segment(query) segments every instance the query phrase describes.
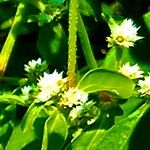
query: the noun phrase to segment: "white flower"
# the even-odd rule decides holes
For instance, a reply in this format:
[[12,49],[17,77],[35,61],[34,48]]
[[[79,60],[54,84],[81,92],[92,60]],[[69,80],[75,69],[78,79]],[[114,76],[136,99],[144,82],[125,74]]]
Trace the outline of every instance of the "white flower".
[[30,86],[23,86],[25,87],[21,88],[21,92],[25,95],[28,95],[29,93],[32,89],[32,87]]
[[136,64],[132,66],[131,66],[129,62],[125,63],[127,64],[122,65],[122,67],[120,67],[119,72],[128,77],[131,79],[143,78],[142,77],[144,76],[142,74],[145,72],[141,71],[139,66],[137,65],[139,64]]
[[142,39],[143,37],[137,35],[137,31],[138,31],[140,27],[136,27],[133,23],[134,22],[130,19],[125,19],[121,24],[117,24],[111,17],[111,23],[113,23],[109,25],[111,30],[111,34],[110,37],[107,37],[108,45],[108,47],[110,47],[114,45],[115,44],[119,45],[120,46],[126,47],[127,48],[132,47],[134,46],[134,42],[136,42],[138,40]]
[[30,95],[30,93],[32,90],[32,86],[23,86],[25,87],[21,88],[21,91],[23,95],[22,96],[23,99],[28,100]]
[[64,92],[64,94],[63,94],[61,99],[60,104],[61,105],[67,106],[71,108],[73,105],[79,105],[87,101],[88,99],[88,94],[76,88],[70,88],[69,90]]
[[52,74],[47,74],[49,73],[44,72],[44,76],[43,77],[39,77],[41,78],[37,81],[39,81],[37,84],[40,90],[39,95],[38,93],[37,98],[43,100],[41,101],[46,101],[50,99],[52,97],[58,95],[61,90],[63,90],[64,87],[67,81],[67,79],[62,77],[62,73],[63,75],[62,71],[61,73],[59,73],[55,70]]
[[25,64],[24,67],[25,67],[24,70],[28,72],[30,72],[30,70],[35,70],[35,69],[37,65],[41,65],[42,61],[41,62],[41,58],[38,58],[37,62],[36,60],[32,60],[28,62],[28,65]]
[[40,102],[44,102],[48,100],[54,95],[52,91],[48,90],[42,90],[44,91],[40,91],[37,96],[37,101]]
[[57,88],[58,84],[62,79],[63,81],[62,73],[64,72],[59,73],[55,70],[52,74],[47,74],[49,73],[44,72],[44,76],[43,77],[39,77],[41,78],[37,81],[40,81],[38,83],[38,87],[39,85],[40,89],[53,89]]
[[83,110],[83,109],[82,105],[78,106],[77,106],[72,109],[69,114],[69,118],[70,116],[72,120],[76,119],[80,114]]
[[150,95],[150,73],[149,76],[145,76],[144,79],[145,80],[139,80],[138,84],[140,87],[141,88],[137,91],[143,95],[141,96]]

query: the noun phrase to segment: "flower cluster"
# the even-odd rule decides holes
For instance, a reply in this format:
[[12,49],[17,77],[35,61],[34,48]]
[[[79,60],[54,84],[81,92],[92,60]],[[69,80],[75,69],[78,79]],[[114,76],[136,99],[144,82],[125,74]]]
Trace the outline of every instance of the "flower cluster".
[[38,83],[37,84],[40,90],[40,91],[37,96],[37,98],[41,101],[46,101],[53,97],[54,96],[59,95],[60,93],[63,89],[64,88],[67,81],[67,79],[62,77],[62,73],[63,75],[62,71],[61,73],[59,73],[55,70],[52,74],[49,74],[45,72],[44,73],[43,77],[40,77],[40,79],[38,79]]
[[42,76],[38,71],[42,68],[39,68],[43,66],[43,62],[39,58],[37,61],[33,60],[28,63],[28,65],[25,65],[25,71],[28,72],[28,77],[30,78],[33,74],[31,73],[38,73],[36,77],[36,82],[31,85],[24,86],[21,90],[23,96],[22,97],[27,100],[32,101],[32,100],[37,103],[46,103],[51,102],[51,104],[55,104],[58,105],[64,109],[70,110],[69,115],[71,122],[76,122],[74,121],[78,119],[76,118],[87,118],[82,120],[88,124],[91,124],[96,120],[94,116],[94,112],[96,117],[98,114],[94,105],[95,104],[93,101],[89,101],[88,98],[88,93],[85,92],[75,87],[68,87],[67,84],[67,78],[63,78],[63,72],[58,73],[55,69],[53,73],[49,73],[47,69],[47,72],[43,71]]
[[38,60],[32,60],[28,62],[28,65],[25,64],[24,67],[25,69],[24,70],[29,73],[30,72],[34,70],[36,70],[37,66],[41,65],[42,63],[42,62],[41,58],[36,59]]
[[138,92],[141,93],[142,96],[148,96],[146,95],[150,96],[150,73],[149,75],[144,77],[144,80],[139,80],[138,85],[140,86],[140,90],[139,88]]
[[70,111],[69,116],[71,119],[71,121],[78,120],[82,118],[83,116],[88,119],[86,120],[88,125],[89,125],[93,123],[94,123],[97,118],[99,113],[100,113],[97,108],[98,107],[93,106],[96,104],[92,101],[89,101],[85,103],[81,103],[81,104],[74,107],[72,107],[74,108]]
[[143,77],[143,73],[144,73],[140,68],[138,65],[139,64],[136,64],[132,66],[131,66],[129,62],[126,63],[119,68],[119,72],[128,77],[131,79],[135,79],[142,78]]
[[139,30],[139,27],[137,27],[134,25],[132,20],[130,19],[126,19],[119,24],[116,22],[111,18],[110,20],[110,24],[109,24],[111,32],[111,33],[110,37],[107,37],[108,45],[108,47],[112,47],[113,45],[117,45],[127,48],[132,47],[134,46],[134,42],[135,42],[143,38],[143,37],[137,35],[137,31]]
[[76,88],[69,88],[69,90],[65,91],[62,96],[61,98],[60,105],[65,106],[67,106],[71,108],[71,107],[75,105],[76,106],[86,102],[88,99],[88,94]]
[[140,89],[138,91],[141,95],[142,96],[150,96],[150,74],[149,72],[148,76],[145,76],[143,75],[144,73],[140,68],[138,65],[139,64],[132,65],[131,66],[129,62],[128,62],[126,63],[119,68],[118,72],[119,72],[128,77],[131,79],[141,79],[139,80],[138,81],[137,85]]
[[30,81],[31,80],[33,82],[35,80],[41,75],[48,70],[48,66],[46,62],[47,61],[42,61],[41,58],[36,59],[38,60],[32,60],[28,62],[29,63],[24,65],[24,69],[27,73],[27,75]]

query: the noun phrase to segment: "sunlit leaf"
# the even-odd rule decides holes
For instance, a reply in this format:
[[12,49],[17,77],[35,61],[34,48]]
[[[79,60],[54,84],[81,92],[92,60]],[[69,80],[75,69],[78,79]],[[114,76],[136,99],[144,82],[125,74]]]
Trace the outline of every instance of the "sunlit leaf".
[[76,139],[73,143],[68,146],[66,150],[86,150],[84,149],[89,150],[95,150],[95,148],[97,145],[97,141],[99,141],[99,140],[106,131],[105,130],[97,129],[98,130],[93,130],[87,131],[82,133],[80,137]]
[[16,105],[9,105],[2,111],[0,119],[0,126],[4,125],[5,124],[11,120],[11,121],[15,121],[16,113]]
[[67,137],[68,132],[68,128],[67,123],[63,115],[64,114],[62,114],[57,110],[52,114],[51,114],[49,118],[47,120],[44,127],[44,132],[42,146],[42,150],[55,150],[53,149],[57,150],[61,150],[62,147]]
[[124,112],[123,116],[117,116],[115,119],[116,124],[118,122],[122,119],[126,117],[132,113],[142,105],[144,101],[142,98],[136,97],[130,97],[127,102],[121,105],[120,105]]
[[103,149],[108,150],[109,150],[111,146],[111,149],[114,150],[118,149],[121,150],[127,150],[129,145],[130,138],[137,124],[141,118],[147,110],[149,107],[149,105],[147,104],[145,104],[137,110],[132,114],[118,123],[119,124],[114,125],[111,129],[107,131],[105,135],[100,139],[98,145],[99,145],[95,150]]
[[81,135],[78,139],[74,141],[68,149],[77,150],[84,150],[86,147],[86,150],[92,150],[90,149],[98,150],[102,149],[103,150],[110,150],[111,147],[111,150],[127,150],[130,138],[137,124],[149,107],[149,105],[147,104],[145,104],[141,107],[128,117],[127,117],[111,128],[107,131],[104,132],[103,130],[96,130],[87,131]]
[[19,126],[15,127],[15,128],[11,136],[5,149],[6,150],[13,150],[11,149],[16,150],[20,150],[25,146],[36,139],[36,136],[33,130],[31,129],[26,132],[23,132],[20,126]]
[[9,121],[8,123],[4,124],[6,125],[0,126],[0,144],[3,148],[4,149],[11,135],[13,129],[11,124]]
[[127,77],[117,72],[108,70],[100,69],[94,69],[85,74],[81,80],[79,82],[77,86],[80,89],[86,92],[90,93],[100,91],[106,91],[111,92],[118,95],[119,96],[123,98],[129,98],[131,96],[135,86],[132,80],[131,80]]
[[21,125],[21,126],[23,130],[23,132],[26,132],[27,130],[31,130],[32,127],[33,129],[33,124],[36,118],[37,118],[43,107],[42,105],[38,104],[32,103],[25,114],[22,120]]
[[150,11],[148,12],[147,13],[143,15],[144,21],[146,25],[150,32]]
[[110,70],[114,70],[115,68],[115,62],[116,64],[115,55],[115,48],[111,48],[108,52],[103,62],[102,68]]
[[91,6],[89,1],[81,0],[80,0],[79,7],[79,11],[83,14],[87,16],[91,16],[92,14],[94,17],[95,13],[93,7],[92,9],[92,4]]
[[16,104],[20,105],[25,106],[26,104],[23,98],[19,96],[10,94],[2,94],[4,95],[0,95],[0,103],[7,103],[12,104]]
[[114,15],[113,14],[113,12],[111,6],[105,3],[102,3],[101,6],[102,12],[107,15],[110,16]]

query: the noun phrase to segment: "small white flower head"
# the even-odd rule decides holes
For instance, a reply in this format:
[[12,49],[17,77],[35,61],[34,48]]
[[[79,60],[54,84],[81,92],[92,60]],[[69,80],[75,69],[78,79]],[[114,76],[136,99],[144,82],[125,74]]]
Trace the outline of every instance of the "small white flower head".
[[107,37],[108,45],[108,47],[110,47],[114,45],[115,44],[117,44],[118,45],[126,48],[133,47],[135,42],[138,40],[142,39],[143,37],[137,35],[137,31],[138,31],[140,27],[136,27],[133,23],[134,22],[130,19],[126,19],[120,24],[116,23],[111,17],[111,24],[109,25],[110,27],[111,33],[110,37]]
[[75,107],[70,111],[69,116],[72,120],[76,119],[81,113],[83,110],[83,109],[82,105],[80,105]]
[[32,87],[30,86],[23,86],[25,87],[21,88],[21,92],[25,95],[28,95],[32,89]]
[[26,100],[29,100],[30,94],[30,93],[33,89],[33,87],[31,86],[24,86],[22,89],[21,87],[22,97],[23,98]]
[[120,67],[119,72],[128,77],[131,79],[143,78],[141,77],[143,77],[143,73],[145,73],[139,69],[141,68],[137,65],[139,64],[136,64],[132,66],[131,66],[129,62],[126,63]]
[[60,105],[66,106],[71,108],[72,107],[75,105],[79,105],[87,101],[88,99],[88,94],[76,88],[69,88],[69,90],[64,92],[64,94],[62,96],[60,103]]
[[47,101],[54,95],[53,92],[54,91],[48,90],[42,90],[44,91],[40,91],[37,96],[37,100],[35,101],[39,102],[43,102]]
[[63,90],[64,87],[67,81],[67,79],[62,77],[63,72],[59,73],[55,70],[52,74],[47,74],[49,73],[44,72],[44,76],[39,79],[37,84],[40,90],[39,94],[38,94],[37,98],[41,99],[42,101],[46,101],[50,99],[52,97],[58,95],[61,90]]
[[139,91],[138,89],[139,94],[140,92],[142,96],[149,95],[150,97],[150,73],[149,75],[144,77],[144,80],[139,80],[138,84],[140,87]]
[[27,72],[30,72],[31,70],[35,70],[37,65],[41,65],[42,63],[41,58],[36,59],[38,60],[32,60],[28,62],[28,65],[25,64],[24,66],[25,68],[23,69]]

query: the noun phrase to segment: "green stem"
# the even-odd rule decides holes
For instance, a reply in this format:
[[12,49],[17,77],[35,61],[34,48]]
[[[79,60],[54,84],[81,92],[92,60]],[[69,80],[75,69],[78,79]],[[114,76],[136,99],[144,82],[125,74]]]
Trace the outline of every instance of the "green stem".
[[87,32],[86,31],[84,23],[80,14],[77,16],[79,16],[78,19],[78,33],[81,43],[83,51],[87,64],[90,69],[96,68],[98,67],[96,61],[94,57],[90,43]]
[[76,34],[77,30],[78,14],[78,0],[72,0],[70,1],[69,14],[69,39],[68,43],[69,41],[68,56],[68,73],[67,71],[68,77],[68,86],[71,87],[75,86],[76,82],[75,83],[76,73],[75,74],[76,67],[76,58],[77,60],[76,51],[77,49],[76,44],[77,36]]
[[116,61],[115,68],[117,71],[121,65],[121,61],[123,53],[123,49],[122,49],[119,47],[115,47],[116,53],[116,59],[115,57]]
[[9,59],[11,55],[14,44],[17,37],[16,30],[18,23],[21,22],[24,9],[24,7],[25,7],[23,3],[20,3],[18,6],[16,14],[11,28],[8,35],[3,47],[1,52],[0,55],[0,76],[1,78],[4,74],[8,64]]

